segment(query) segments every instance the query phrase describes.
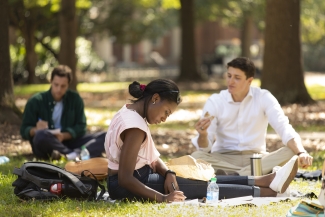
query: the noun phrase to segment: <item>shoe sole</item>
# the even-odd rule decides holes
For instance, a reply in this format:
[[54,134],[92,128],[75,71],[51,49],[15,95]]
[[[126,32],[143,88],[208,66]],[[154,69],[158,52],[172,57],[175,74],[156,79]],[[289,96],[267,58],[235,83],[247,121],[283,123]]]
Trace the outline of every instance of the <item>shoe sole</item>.
[[281,194],[285,192],[288,187],[293,179],[294,179],[296,174],[298,170],[298,158],[297,158],[293,167],[290,173],[290,174],[287,179],[283,185],[281,189],[281,193],[280,191]]

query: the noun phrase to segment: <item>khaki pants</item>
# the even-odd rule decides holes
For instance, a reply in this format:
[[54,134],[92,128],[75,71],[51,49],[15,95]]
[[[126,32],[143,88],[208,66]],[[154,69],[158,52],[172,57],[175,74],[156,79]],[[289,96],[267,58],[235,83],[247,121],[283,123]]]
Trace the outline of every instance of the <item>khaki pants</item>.
[[[192,156],[197,159],[201,159],[206,161],[210,163],[215,170],[220,169],[227,171],[234,171],[238,173],[243,176],[247,176],[251,175],[250,158],[256,151],[229,151],[221,153],[217,152],[209,153],[201,151],[197,151],[193,153],[192,152]],[[269,153],[262,154],[262,171],[263,175],[270,173],[275,166],[281,166],[285,164],[290,158],[294,156],[294,152],[290,148],[286,147],[282,147],[276,151]]]

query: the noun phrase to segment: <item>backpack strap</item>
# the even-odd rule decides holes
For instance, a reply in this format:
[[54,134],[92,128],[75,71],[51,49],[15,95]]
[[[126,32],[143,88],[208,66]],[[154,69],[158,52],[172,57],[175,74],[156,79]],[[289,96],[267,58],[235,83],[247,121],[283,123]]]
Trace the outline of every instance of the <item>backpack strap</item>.
[[99,195],[97,196],[96,201],[103,199],[103,196],[106,191],[105,187],[101,184],[99,183],[97,178],[93,173],[88,170],[85,170],[81,172],[81,176],[85,176],[85,171],[89,172],[94,178],[96,181],[98,185],[101,189],[101,191]]
[[51,170],[55,171],[62,174],[68,178],[72,183],[82,194],[86,194],[90,195],[91,193],[90,189],[86,189],[88,188],[74,175],[69,172],[68,172],[57,166],[43,162],[27,162],[23,164],[23,166],[19,169],[15,168],[13,173],[20,176],[25,179],[30,181],[41,187],[46,187],[52,184],[56,183],[62,180],[58,180],[52,179],[54,180],[43,179],[39,177],[36,177],[28,172],[27,168],[31,167],[40,168]]

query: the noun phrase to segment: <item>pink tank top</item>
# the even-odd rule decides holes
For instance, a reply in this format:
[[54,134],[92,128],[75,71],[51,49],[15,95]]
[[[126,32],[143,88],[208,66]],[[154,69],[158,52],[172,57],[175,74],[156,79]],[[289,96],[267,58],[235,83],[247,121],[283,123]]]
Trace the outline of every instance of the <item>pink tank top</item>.
[[115,115],[112,120],[107,132],[104,145],[105,145],[106,155],[108,159],[108,168],[115,170],[119,170],[119,161],[120,157],[121,149],[123,145],[123,141],[121,140],[120,135],[124,130],[132,128],[138,128],[146,133],[146,139],[142,144],[138,154],[137,161],[135,166],[135,170],[141,168],[146,165],[153,167],[153,163],[158,160],[160,154],[156,148],[146,121],[135,111],[128,109],[125,104]]

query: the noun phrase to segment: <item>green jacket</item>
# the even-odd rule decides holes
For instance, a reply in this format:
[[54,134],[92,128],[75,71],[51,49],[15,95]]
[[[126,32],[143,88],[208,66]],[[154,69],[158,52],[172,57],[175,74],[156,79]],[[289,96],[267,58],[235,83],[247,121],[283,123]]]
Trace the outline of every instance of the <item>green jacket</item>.
[[[37,121],[40,119],[48,122],[49,129],[54,129],[54,123],[52,119],[52,115],[55,104],[56,103],[53,98],[50,90],[36,94],[29,99],[25,107],[22,124],[20,130],[21,136],[25,139],[30,139],[30,129],[36,126]],[[84,104],[82,99],[78,93],[69,89],[63,97],[63,109],[61,119],[61,132],[69,132],[73,139],[82,136],[86,133],[86,117],[84,111]]]

